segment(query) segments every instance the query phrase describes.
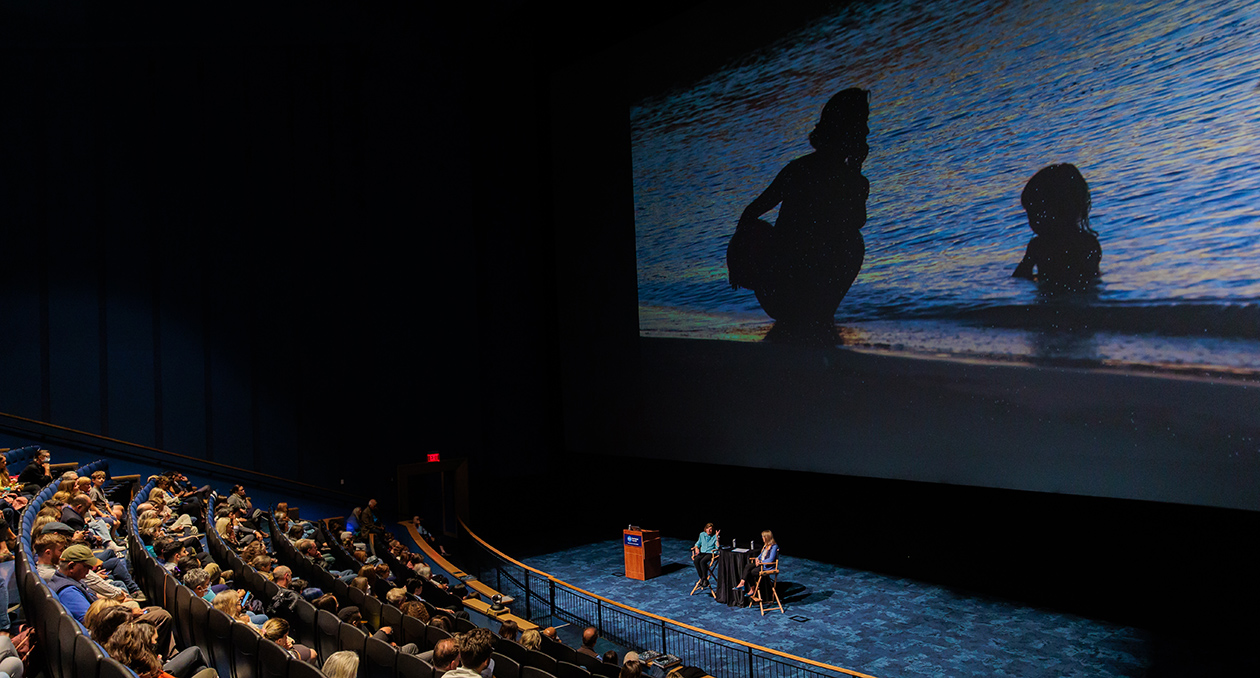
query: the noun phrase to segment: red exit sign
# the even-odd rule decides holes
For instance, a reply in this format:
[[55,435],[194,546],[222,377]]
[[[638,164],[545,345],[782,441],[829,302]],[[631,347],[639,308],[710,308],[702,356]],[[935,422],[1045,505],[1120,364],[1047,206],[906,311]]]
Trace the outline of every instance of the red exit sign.
[[440,462],[440,453],[429,453],[427,456],[427,462]]

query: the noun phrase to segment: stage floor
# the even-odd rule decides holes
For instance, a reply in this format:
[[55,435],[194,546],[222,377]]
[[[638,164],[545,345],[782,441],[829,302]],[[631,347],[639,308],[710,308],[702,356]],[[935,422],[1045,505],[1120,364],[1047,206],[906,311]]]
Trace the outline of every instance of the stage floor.
[[662,576],[646,582],[625,578],[620,541],[612,540],[531,558],[524,562],[588,592],[706,630],[882,678],[906,676],[1130,676],[1144,674],[1151,663],[1152,641],[1143,630],[968,594],[940,586],[845,568],[782,555],[780,591],[787,613],[729,608],[704,595],[687,596],[696,578],[689,551],[692,540],[663,539]]

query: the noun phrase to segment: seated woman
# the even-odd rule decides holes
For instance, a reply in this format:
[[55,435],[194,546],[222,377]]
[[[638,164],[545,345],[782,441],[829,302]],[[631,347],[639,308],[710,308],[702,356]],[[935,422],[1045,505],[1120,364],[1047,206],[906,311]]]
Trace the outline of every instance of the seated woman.
[[303,645],[294,643],[288,635],[290,625],[286,620],[279,618],[274,618],[268,620],[262,627],[262,633],[263,637],[274,642],[282,648],[292,657],[301,661],[312,664],[318,664],[317,654],[313,649]]
[[758,570],[764,571],[773,569],[772,563],[776,562],[778,558],[778,547],[771,531],[766,530],[761,533],[763,548],[757,556],[750,559],[744,567],[740,582],[734,589],[741,590],[746,588],[746,582],[758,574]]
[[242,595],[236,590],[229,589],[217,593],[212,602],[213,607],[223,612],[230,618],[234,620],[249,623],[256,627],[260,627],[268,621],[267,616],[250,612],[242,608]]
[[1021,203],[1026,211],[1030,227],[1036,235],[1029,242],[1024,257],[1011,276],[1031,279],[1070,289],[1082,289],[1099,276],[1101,249],[1096,232],[1090,227],[1088,218],[1091,202],[1088,185],[1077,168],[1069,163],[1048,166],[1037,172],[1028,182],[1021,195]]
[[112,658],[129,668],[142,678],[218,678],[214,669],[206,667],[205,656],[199,648],[194,647],[181,653],[164,665],[161,658],[153,649],[158,634],[151,625],[134,622],[121,624],[112,634],[103,648]]

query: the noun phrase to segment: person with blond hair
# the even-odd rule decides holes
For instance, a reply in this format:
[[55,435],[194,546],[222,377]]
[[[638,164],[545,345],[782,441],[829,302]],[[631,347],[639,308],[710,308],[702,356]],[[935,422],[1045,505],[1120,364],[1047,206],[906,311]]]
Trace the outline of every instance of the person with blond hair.
[[744,566],[740,582],[734,589],[741,590],[745,589],[747,580],[751,579],[759,570],[764,571],[772,569],[774,564],[778,559],[778,546],[771,531],[765,529],[761,534],[763,542],[763,547],[758,555],[752,558]]
[[351,651],[340,651],[330,655],[323,664],[322,671],[327,678],[356,678],[360,661],[359,655]]

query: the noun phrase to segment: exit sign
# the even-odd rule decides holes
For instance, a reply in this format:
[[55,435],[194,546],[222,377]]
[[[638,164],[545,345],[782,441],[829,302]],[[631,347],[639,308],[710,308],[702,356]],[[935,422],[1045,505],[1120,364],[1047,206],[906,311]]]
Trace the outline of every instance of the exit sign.
[[440,453],[429,453],[427,456],[427,462],[440,462]]

